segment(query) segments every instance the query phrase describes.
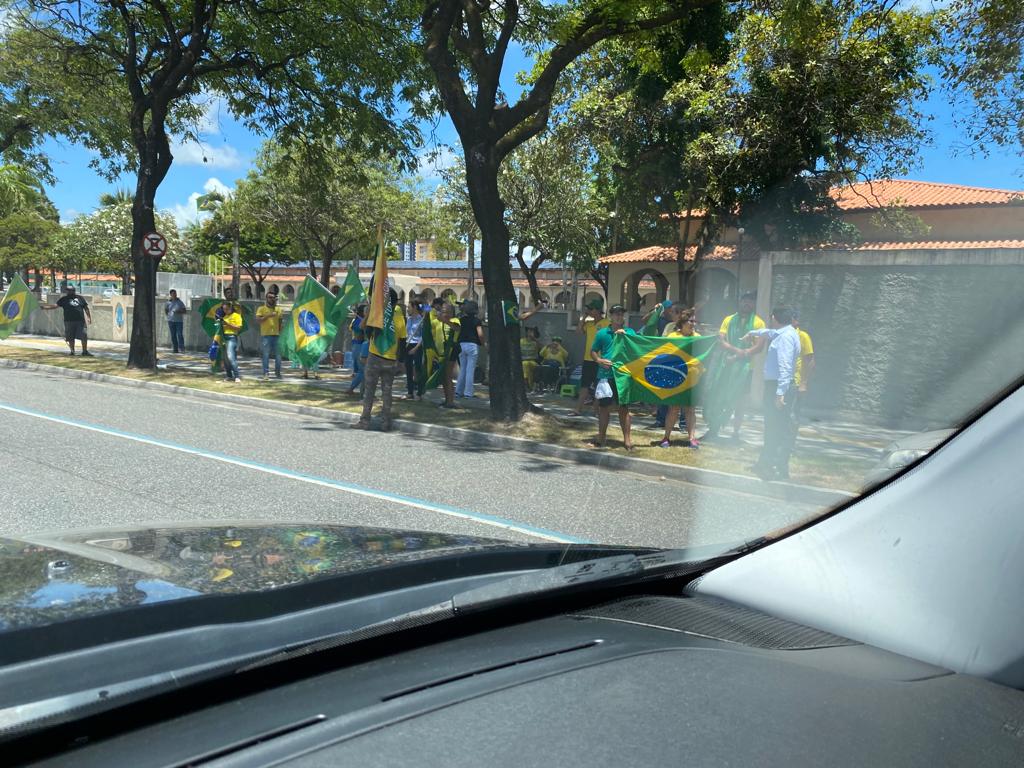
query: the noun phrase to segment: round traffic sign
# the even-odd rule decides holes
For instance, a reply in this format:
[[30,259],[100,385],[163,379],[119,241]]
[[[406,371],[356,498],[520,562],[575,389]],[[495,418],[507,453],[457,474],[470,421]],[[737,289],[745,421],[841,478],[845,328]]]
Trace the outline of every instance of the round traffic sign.
[[142,249],[145,254],[152,257],[157,258],[164,256],[167,250],[167,242],[165,237],[161,234],[157,232],[151,232],[142,236]]

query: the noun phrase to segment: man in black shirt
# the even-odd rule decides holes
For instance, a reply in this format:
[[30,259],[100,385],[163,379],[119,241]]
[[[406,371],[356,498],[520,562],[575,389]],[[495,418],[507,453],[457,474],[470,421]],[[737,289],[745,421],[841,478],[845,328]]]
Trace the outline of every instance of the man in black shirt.
[[92,356],[87,349],[87,323],[92,321],[90,309],[85,299],[77,295],[74,285],[68,285],[65,294],[54,304],[41,304],[40,308],[46,310],[63,309],[65,330],[65,339],[69,346],[71,355],[75,355],[75,340],[79,339],[82,343],[82,356]]

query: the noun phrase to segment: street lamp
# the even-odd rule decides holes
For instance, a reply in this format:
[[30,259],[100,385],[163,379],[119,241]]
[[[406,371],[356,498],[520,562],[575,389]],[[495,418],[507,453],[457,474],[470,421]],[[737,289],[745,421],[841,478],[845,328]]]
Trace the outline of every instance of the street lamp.
[[743,237],[745,233],[745,228],[740,226],[737,230],[738,236],[737,259],[737,304],[739,299],[739,295],[742,293],[741,289],[742,285],[741,276],[742,278],[743,260]]

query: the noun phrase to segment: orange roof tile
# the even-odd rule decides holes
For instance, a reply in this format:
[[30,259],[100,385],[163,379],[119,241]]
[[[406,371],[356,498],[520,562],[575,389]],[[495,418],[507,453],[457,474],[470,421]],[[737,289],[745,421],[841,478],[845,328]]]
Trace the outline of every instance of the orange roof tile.
[[869,181],[831,189],[831,195],[843,211],[861,211],[874,210],[892,205],[898,205],[905,208],[955,207],[985,205],[1024,204],[1024,191],[1005,190],[899,179]]
[[1024,249],[1024,240],[1007,239],[1007,240],[947,241],[880,241],[866,242],[854,245],[838,244],[824,244],[803,249],[807,251],[833,250],[871,251],[928,250],[996,249]]
[[[599,259],[603,264],[621,263],[674,261],[677,257],[677,248],[673,246],[651,246],[630,251],[603,256]],[[708,253],[703,258],[707,260],[727,260],[735,258],[736,246],[730,245],[717,245]],[[691,261],[695,258],[697,246],[692,244],[686,250],[685,259]]]

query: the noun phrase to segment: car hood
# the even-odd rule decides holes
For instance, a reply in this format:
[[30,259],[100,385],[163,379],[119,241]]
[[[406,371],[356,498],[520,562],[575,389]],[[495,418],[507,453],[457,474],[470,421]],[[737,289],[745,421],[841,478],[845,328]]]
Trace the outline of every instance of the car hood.
[[495,539],[438,533],[350,526],[250,523],[239,522],[193,527],[174,526],[91,530],[26,537],[22,539],[0,538],[0,630],[19,629],[131,607],[205,595],[258,592],[314,580],[419,559],[495,547],[504,549],[527,545]]

